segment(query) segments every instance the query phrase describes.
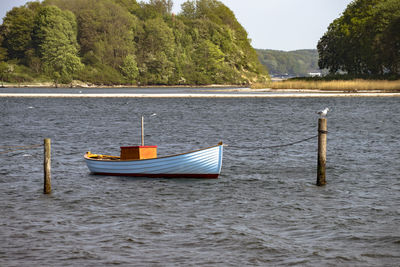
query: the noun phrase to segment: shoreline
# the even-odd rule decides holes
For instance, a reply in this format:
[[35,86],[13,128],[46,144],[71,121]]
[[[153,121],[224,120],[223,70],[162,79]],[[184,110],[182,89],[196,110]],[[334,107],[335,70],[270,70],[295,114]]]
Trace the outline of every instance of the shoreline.
[[293,88],[281,88],[277,89],[273,88],[252,88],[248,85],[222,85],[218,84],[202,85],[151,85],[141,86],[133,85],[135,86],[119,85],[108,86],[102,85],[90,85],[74,84],[73,86],[67,85],[63,85],[56,87],[50,83],[40,83],[36,84],[23,84],[19,85],[15,84],[7,84],[0,86],[0,90],[3,89],[21,89],[27,88],[32,89],[52,89],[56,90],[65,89],[106,89],[133,89],[131,90],[140,89],[171,89],[200,88],[204,88],[203,92],[221,92],[244,93],[287,93],[306,93],[337,94],[373,94],[377,93],[382,94],[395,94],[400,93],[400,91],[396,90],[374,89],[350,89],[346,90],[340,89],[335,89]]
[[53,83],[44,82],[42,83],[38,83],[16,84],[3,84],[0,88],[16,88],[14,89],[23,88],[39,88],[44,89],[42,88],[49,89],[108,89],[106,88],[114,89],[118,89],[129,88],[135,89],[158,88],[248,88],[248,85],[233,85],[235,84],[229,85],[212,84],[206,85],[96,85],[81,83],[63,84],[59,84],[56,88]]
[[54,93],[0,93],[0,98],[310,98],[314,97],[318,98],[337,97],[400,97],[400,93],[312,93],[300,92],[296,93],[291,93],[258,94],[257,93],[247,94],[239,94],[229,93],[225,94],[201,93],[196,94],[186,93],[178,94],[174,93],[168,94],[169,93],[162,94],[158,93],[148,94],[127,94],[125,93],[121,94],[117,93],[113,94],[90,94],[78,93],[80,94],[73,93],[69,94],[61,93],[60,94]]
[[[2,93],[0,87],[0,98],[72,98],[297,98],[316,97],[320,98],[329,97],[400,97],[400,91],[376,90],[332,90],[310,89],[273,89],[269,88],[255,89],[249,87],[238,85],[211,85],[195,86],[179,85],[169,86],[165,85],[159,86],[87,86],[59,87],[49,86],[49,82],[39,84],[26,84],[19,86],[10,83],[1,88],[12,89],[7,92]],[[187,88],[199,88],[196,93],[188,92],[184,92],[180,93],[179,90]],[[106,89],[104,93],[87,93],[95,89]],[[113,89],[127,89],[129,92],[118,93],[113,91]],[[40,89],[50,89],[46,92],[34,92],[35,88]],[[178,89],[173,92],[162,92],[162,89],[172,89]],[[24,88],[33,89],[28,92],[17,92]],[[151,92],[150,89],[160,89],[159,92]],[[75,91],[80,89],[87,89],[87,92]],[[56,92],[63,89],[65,92]],[[135,90],[142,90],[141,92],[135,92]],[[149,92],[145,91],[149,88]],[[67,92],[71,89],[71,93]]]

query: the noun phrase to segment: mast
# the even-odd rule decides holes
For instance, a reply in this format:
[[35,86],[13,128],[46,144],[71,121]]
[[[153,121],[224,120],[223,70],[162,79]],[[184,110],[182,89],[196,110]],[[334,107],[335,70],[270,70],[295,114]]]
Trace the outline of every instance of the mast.
[[144,146],[144,116],[142,116],[141,121],[141,145]]

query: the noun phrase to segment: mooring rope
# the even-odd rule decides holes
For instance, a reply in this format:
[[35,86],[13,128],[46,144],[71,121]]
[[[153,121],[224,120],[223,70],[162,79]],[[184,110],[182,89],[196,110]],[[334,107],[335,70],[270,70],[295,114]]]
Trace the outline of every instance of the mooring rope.
[[[16,151],[27,150],[41,147],[44,145],[42,144],[35,144],[37,145],[23,146],[0,146],[0,149],[7,149],[9,150],[1,151],[0,154],[2,154],[8,153]],[[17,149],[12,149],[12,148],[16,148]]]
[[280,145],[271,146],[263,147],[264,148],[273,148],[282,147],[289,146],[297,144],[308,141],[314,138],[318,137],[319,136],[317,135],[310,137],[294,142],[286,144]]
[[[228,145],[229,147],[238,148],[257,149],[269,149],[283,147],[290,146],[304,142],[308,141],[314,138],[318,137],[318,135],[315,135],[301,140],[290,143],[278,145],[270,146],[265,146],[251,147],[245,146],[247,147],[243,147],[232,145]],[[44,145],[40,144],[35,144],[37,145],[25,146],[0,146],[0,149],[7,149],[9,150],[1,151],[0,154],[3,154],[17,151],[26,150],[42,147]],[[12,148],[17,148],[15,149],[10,149]],[[328,132],[323,132],[326,133]]]
[[245,146],[247,147],[242,147],[231,145],[229,145],[229,147],[238,148],[258,149],[267,149],[283,147],[290,146],[304,142],[308,141],[314,138],[318,137],[318,135],[314,135],[316,136],[309,137],[295,142],[284,144],[271,146],[267,146],[251,147]]

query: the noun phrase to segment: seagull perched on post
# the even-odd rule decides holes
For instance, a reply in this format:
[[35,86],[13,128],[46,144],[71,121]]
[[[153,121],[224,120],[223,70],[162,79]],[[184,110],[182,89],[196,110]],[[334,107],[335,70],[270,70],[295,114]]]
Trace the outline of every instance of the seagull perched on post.
[[322,119],[322,117],[326,117],[326,116],[329,110],[329,108],[324,108],[326,109],[317,112],[317,114],[319,114]]

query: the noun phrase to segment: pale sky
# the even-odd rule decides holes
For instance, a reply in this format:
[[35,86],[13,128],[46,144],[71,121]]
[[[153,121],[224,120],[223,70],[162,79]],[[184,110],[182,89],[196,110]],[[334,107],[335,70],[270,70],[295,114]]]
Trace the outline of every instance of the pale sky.
[[[271,49],[288,51],[302,49],[315,49],[318,41],[326,31],[328,26],[332,21],[340,16],[347,6],[353,0],[220,0],[233,11],[237,19],[246,30],[254,48],[265,49]],[[13,7],[25,4],[29,0],[0,0],[0,17],[3,18],[8,10]],[[174,4],[174,13],[179,13],[181,4],[187,0],[173,0]]]

